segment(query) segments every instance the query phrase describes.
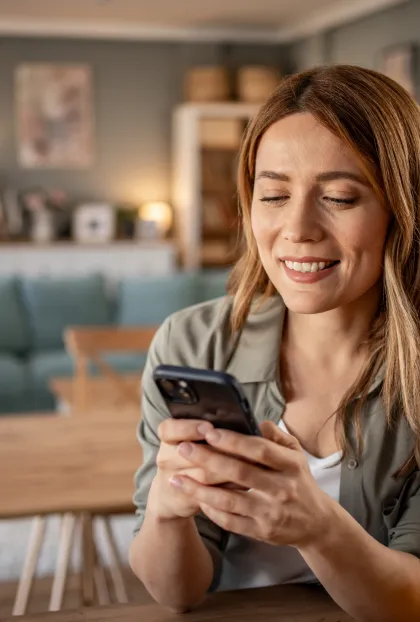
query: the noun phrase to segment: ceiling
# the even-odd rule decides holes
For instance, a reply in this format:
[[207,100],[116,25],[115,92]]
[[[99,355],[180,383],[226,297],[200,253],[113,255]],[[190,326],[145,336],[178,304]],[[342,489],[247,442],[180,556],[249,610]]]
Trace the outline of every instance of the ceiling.
[[78,28],[80,34],[91,32],[127,33],[136,31],[147,38],[147,32],[181,34],[231,33],[234,38],[258,37],[262,39],[266,36],[280,39],[311,32],[326,26],[356,18],[362,15],[407,0],[212,0],[208,2],[201,0],[70,0],[0,0],[0,33],[15,32],[19,35],[19,27],[23,34],[30,32],[42,34],[42,29],[47,30],[56,27],[56,34],[75,33]]

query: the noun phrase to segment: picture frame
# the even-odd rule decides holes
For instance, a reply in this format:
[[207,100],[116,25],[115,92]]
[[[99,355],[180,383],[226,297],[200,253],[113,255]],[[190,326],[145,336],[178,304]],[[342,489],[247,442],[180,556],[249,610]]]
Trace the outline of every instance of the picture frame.
[[394,80],[407,90],[409,94],[416,98],[417,94],[416,82],[417,48],[415,44],[411,43],[406,43],[387,47],[381,51],[378,67],[379,71]]
[[17,159],[20,166],[25,169],[86,169],[94,163],[94,119],[92,73],[90,65],[58,63],[22,63],[17,66],[15,72],[15,124]]

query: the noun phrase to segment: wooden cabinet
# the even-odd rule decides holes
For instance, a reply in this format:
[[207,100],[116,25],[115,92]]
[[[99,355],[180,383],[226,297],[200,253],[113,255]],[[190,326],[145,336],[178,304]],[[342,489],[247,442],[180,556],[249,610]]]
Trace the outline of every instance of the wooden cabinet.
[[258,110],[258,105],[230,102],[205,104],[183,104],[175,110],[173,120],[173,176],[172,199],[175,217],[175,228],[184,267],[193,270],[203,267],[228,266],[235,261],[238,251],[238,215],[236,181],[237,162],[240,143],[246,125]]

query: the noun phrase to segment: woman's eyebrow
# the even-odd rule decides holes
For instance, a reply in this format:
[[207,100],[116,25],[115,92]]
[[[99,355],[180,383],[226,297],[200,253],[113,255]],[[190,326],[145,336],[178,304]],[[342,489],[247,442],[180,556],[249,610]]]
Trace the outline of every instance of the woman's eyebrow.
[[[369,187],[368,181],[362,176],[349,171],[337,171],[330,171],[322,173],[316,176],[316,180],[321,182],[332,181],[343,179],[351,180]],[[263,178],[278,181],[290,182],[291,180],[290,176],[286,174],[270,170],[263,170],[258,175],[256,179],[258,180]]]

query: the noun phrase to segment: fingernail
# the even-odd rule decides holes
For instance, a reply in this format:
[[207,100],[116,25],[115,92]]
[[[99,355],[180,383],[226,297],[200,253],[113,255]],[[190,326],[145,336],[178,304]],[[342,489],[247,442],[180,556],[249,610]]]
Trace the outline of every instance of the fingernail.
[[213,430],[213,426],[209,423],[207,422],[203,422],[198,425],[197,428],[198,433],[204,437],[205,437],[207,433],[211,432]]
[[181,455],[185,456],[189,456],[192,452],[193,451],[193,447],[191,443],[183,442],[178,446],[178,451]]
[[214,429],[207,433],[205,437],[207,441],[213,444],[217,444],[221,439],[221,435],[219,431],[218,431]]
[[181,478],[177,476],[173,476],[172,478],[171,476],[170,483],[171,485],[176,488],[182,488],[183,486],[183,482]]

